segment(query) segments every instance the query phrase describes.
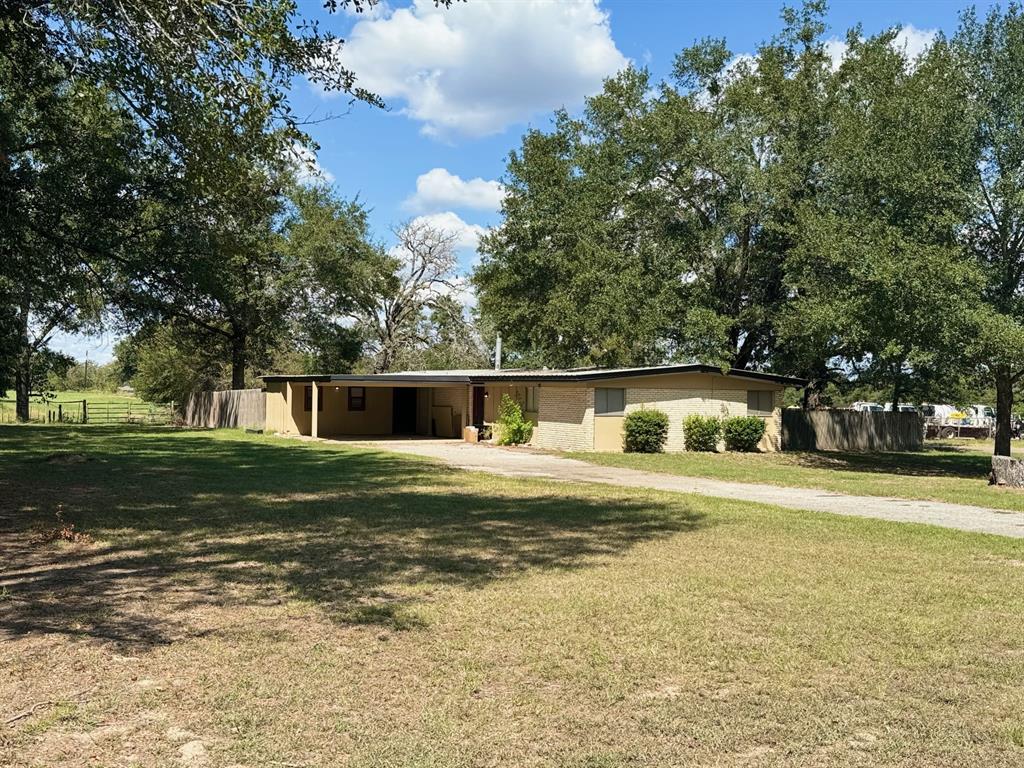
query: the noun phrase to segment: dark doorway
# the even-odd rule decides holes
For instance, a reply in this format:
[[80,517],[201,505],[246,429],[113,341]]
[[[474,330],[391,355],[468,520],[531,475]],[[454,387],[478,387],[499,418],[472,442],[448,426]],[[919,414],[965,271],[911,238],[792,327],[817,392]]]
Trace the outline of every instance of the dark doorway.
[[415,387],[393,387],[393,412],[392,433],[398,435],[416,434],[417,417],[417,391]]
[[481,386],[473,386],[472,411],[472,425],[479,426],[484,424],[485,396],[485,388]]

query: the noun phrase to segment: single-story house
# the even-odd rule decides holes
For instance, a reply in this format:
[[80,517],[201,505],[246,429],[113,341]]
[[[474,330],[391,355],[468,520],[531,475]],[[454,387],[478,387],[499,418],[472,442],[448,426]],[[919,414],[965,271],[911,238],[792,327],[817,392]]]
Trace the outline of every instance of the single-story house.
[[536,425],[531,444],[542,448],[579,451],[622,451],[623,419],[628,412],[646,407],[664,410],[671,419],[666,451],[678,451],[684,448],[682,422],[686,415],[738,416],[753,415],[765,418],[767,427],[762,450],[780,450],[782,393],[787,386],[801,387],[807,384],[802,379],[752,371],[693,364],[616,369],[518,370],[514,369],[425,371],[364,375],[265,375],[267,431],[325,437],[399,435],[462,438],[468,426],[493,424],[503,395],[512,396]]

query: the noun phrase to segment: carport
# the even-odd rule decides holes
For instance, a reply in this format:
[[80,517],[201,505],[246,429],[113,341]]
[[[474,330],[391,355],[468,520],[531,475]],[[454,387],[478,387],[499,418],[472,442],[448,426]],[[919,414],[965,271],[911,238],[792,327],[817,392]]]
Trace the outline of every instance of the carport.
[[349,375],[311,376],[265,376],[267,399],[266,428],[270,431],[333,438],[382,436],[407,436],[451,438],[461,437],[470,417],[470,385],[466,376],[411,374],[380,374],[371,376]]

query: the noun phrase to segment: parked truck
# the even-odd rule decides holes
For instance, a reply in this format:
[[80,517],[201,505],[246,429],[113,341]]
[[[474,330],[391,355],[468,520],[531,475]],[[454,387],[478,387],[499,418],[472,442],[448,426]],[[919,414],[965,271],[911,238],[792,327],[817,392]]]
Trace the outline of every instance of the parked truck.
[[990,438],[994,435],[995,423],[995,411],[989,406],[978,404],[962,409],[950,404],[922,404],[921,412],[925,419],[926,438],[970,438],[981,439]]

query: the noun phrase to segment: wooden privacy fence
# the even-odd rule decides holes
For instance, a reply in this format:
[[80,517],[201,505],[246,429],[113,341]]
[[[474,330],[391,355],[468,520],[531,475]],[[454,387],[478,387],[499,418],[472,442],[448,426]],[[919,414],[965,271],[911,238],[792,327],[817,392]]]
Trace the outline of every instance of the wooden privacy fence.
[[203,392],[192,394],[181,410],[181,416],[183,423],[190,426],[264,429],[266,404],[265,393],[260,389]]
[[782,444],[784,450],[861,451],[904,451],[919,450],[923,449],[924,431],[923,417],[916,413],[863,412],[840,410],[826,410],[806,411],[795,409],[783,409],[782,414]]

